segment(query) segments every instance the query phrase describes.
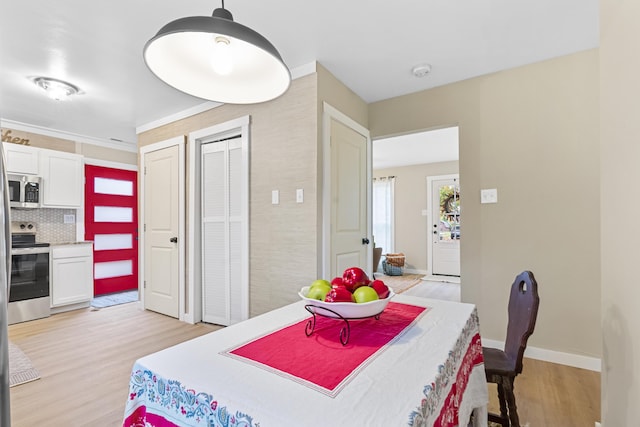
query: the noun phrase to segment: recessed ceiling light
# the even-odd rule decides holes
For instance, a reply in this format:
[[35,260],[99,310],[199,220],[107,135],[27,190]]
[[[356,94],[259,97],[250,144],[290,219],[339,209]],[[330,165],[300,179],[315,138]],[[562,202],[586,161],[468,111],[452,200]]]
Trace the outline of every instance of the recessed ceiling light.
[[62,80],[48,77],[30,77],[30,80],[36,85],[45,91],[48,97],[55,100],[67,100],[70,96],[82,93],[78,87],[72,84]]
[[412,72],[415,77],[419,77],[419,78],[423,77],[427,75],[431,72],[431,65],[429,64],[421,64],[414,67],[413,66]]

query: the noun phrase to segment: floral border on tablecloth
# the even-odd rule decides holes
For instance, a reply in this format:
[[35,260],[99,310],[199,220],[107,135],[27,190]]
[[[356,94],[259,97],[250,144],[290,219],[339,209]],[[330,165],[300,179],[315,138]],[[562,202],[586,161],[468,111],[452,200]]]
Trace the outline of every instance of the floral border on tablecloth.
[[[152,371],[135,366],[131,375],[129,391],[129,398],[123,426],[127,427],[150,426],[164,426],[183,425],[180,420],[189,420],[189,425],[200,425],[208,427],[259,427],[260,423],[254,423],[253,418],[247,414],[238,411],[231,413],[226,406],[222,406],[208,393],[198,393],[194,390],[187,389],[178,381],[165,379],[156,375]],[[162,417],[162,422],[158,423],[158,416]],[[155,418],[152,422],[147,418]],[[172,421],[176,420],[177,424]]]
[[[449,353],[449,357],[444,365],[438,367],[438,375],[434,382],[425,386],[423,390],[424,396],[419,407],[410,414],[408,425],[412,427],[443,426],[458,426],[457,413],[462,395],[466,387],[470,373],[474,366],[483,362],[481,341],[478,331],[479,320],[476,308],[474,308],[454,347]],[[451,391],[445,396],[452,380]],[[442,409],[437,403],[445,401]]]

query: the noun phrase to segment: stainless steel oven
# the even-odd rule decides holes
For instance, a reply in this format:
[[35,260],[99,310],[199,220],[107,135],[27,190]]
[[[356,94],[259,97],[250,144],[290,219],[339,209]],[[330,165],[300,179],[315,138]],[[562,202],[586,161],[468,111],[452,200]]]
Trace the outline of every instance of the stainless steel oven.
[[8,304],[8,323],[12,324],[50,316],[49,265],[49,244],[36,242],[35,229],[32,224],[26,225],[22,223],[12,223],[12,230],[17,228],[21,231],[12,232],[11,267],[11,274]]

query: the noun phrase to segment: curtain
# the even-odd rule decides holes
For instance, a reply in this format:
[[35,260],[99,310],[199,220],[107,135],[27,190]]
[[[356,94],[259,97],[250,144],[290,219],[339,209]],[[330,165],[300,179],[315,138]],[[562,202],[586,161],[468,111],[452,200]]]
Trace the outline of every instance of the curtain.
[[382,247],[382,253],[394,253],[394,192],[395,176],[374,178],[372,200],[373,207],[372,211],[373,229],[373,234],[375,247]]

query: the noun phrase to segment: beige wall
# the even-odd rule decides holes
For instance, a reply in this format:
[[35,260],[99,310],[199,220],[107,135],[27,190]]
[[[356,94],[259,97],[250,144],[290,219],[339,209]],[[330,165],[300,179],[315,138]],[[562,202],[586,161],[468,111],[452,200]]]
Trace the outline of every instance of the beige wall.
[[[52,137],[8,128],[2,128],[2,132],[3,136],[11,137],[9,139],[3,138],[3,142],[12,142],[16,139],[25,140],[29,141],[25,145],[41,148],[49,149],[66,152],[75,153],[76,146],[74,142],[69,140]],[[5,133],[9,131],[9,135]]]
[[48,149],[72,153],[81,154],[87,158],[136,165],[138,157],[137,153],[110,148],[91,144],[76,142],[69,140],[28,132],[6,128],[2,128],[2,133],[6,138],[5,142],[10,143],[20,141],[28,140],[27,145],[35,147]]
[[[211,126],[246,115],[251,115],[250,173],[250,315],[254,316],[298,300],[297,291],[318,277],[320,271],[322,227],[321,205],[322,195],[319,191],[322,178],[322,103],[326,101],[357,121],[366,124],[367,112],[366,104],[319,65],[317,73],[294,80],[289,90],[281,97],[270,102],[254,105],[224,105],[185,119],[139,134],[140,147]],[[271,190],[280,190],[280,205],[271,205]],[[299,188],[304,189],[304,204],[295,203],[295,191]]]
[[[320,116],[322,113],[322,103],[326,102],[349,117],[356,122],[366,128],[368,128],[368,105],[320,64],[317,64],[318,84],[318,104]],[[321,127],[318,132],[321,132]]]
[[[405,268],[409,270],[416,270],[423,273],[427,271],[428,262],[427,257],[430,250],[427,217],[422,216],[422,210],[427,210],[427,177],[439,175],[458,174],[458,161],[415,165],[374,170],[373,177],[395,176],[394,198],[395,202],[394,220],[395,230],[395,251],[405,253]],[[383,248],[383,253],[387,253],[388,249]]]
[[[640,142],[640,79],[640,51],[638,47],[640,36],[640,3],[636,1],[600,0],[600,30],[600,145],[602,202],[601,207],[602,315],[603,347],[602,388],[602,416],[603,426],[638,426],[640,417],[640,310],[640,287],[637,273],[640,232],[637,219],[640,215]],[[615,231],[621,223],[626,231],[621,235]]]
[[[504,340],[506,328],[506,310],[510,284],[517,273],[525,269],[533,270],[540,285],[541,302],[536,330],[529,342],[533,347],[594,357],[601,357],[600,308],[600,219],[598,121],[598,50],[592,50],[376,103],[370,105],[369,123],[373,138],[453,125],[459,126],[461,196],[464,215],[464,238],[461,242],[461,266],[462,300],[478,304],[483,338]],[[497,188],[499,203],[480,205],[481,188]]]
[[91,144],[79,144],[75,151],[89,159],[95,159],[107,161],[132,165],[138,165],[138,153],[114,149]]
[[[174,123],[140,134],[139,145],[143,146],[221,123],[247,115],[251,115],[250,165],[250,316],[256,315],[298,300],[297,290],[316,279],[317,273],[317,141],[317,119],[316,105],[317,82],[315,74],[294,81],[286,94],[273,101],[255,105],[224,105]],[[304,204],[295,203],[295,191],[298,187],[304,189]],[[271,205],[271,190],[280,190],[280,205]]]

